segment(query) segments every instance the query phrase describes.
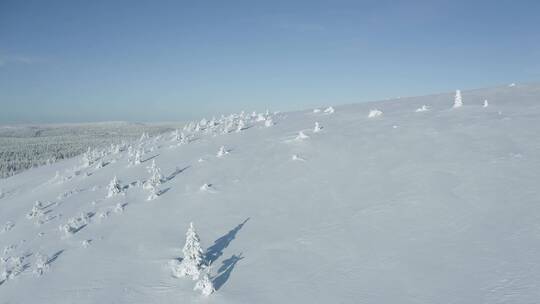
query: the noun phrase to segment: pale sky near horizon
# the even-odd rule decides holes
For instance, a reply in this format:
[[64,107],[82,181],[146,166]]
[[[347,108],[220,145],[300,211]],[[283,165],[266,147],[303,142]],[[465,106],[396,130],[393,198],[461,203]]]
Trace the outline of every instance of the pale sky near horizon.
[[0,124],[17,123],[78,122],[118,120],[135,121],[169,121],[191,119],[243,110],[292,110],[322,105],[358,102],[401,96],[409,96],[511,83],[540,81],[540,1],[534,1],[265,1],[90,1],[74,0],[30,1],[0,0]]

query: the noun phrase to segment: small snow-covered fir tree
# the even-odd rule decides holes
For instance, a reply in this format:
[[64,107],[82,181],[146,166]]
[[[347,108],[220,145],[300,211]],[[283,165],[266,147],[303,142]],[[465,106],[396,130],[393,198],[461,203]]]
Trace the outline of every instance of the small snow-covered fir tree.
[[140,164],[142,161],[142,153],[140,149],[136,149],[138,150],[136,151],[133,159],[133,164],[136,165]]
[[318,122],[315,122],[315,126],[313,130],[314,133],[317,133],[321,131],[322,129],[322,128]]
[[296,154],[295,154],[293,155],[292,156],[292,160],[295,161],[305,161],[305,159]]
[[415,112],[424,112],[429,111],[429,107],[426,105],[422,105],[421,107],[415,110]]
[[143,132],[139,140],[139,142],[143,142],[148,139],[149,139],[149,135],[145,132]]
[[152,174],[156,169],[157,168],[156,165],[155,160],[153,159],[149,167],[148,165],[147,168],[148,173]]
[[181,137],[180,139],[180,132],[177,128],[173,133],[173,139],[171,140],[176,141],[180,141]]
[[241,118],[238,122],[236,132],[240,132],[245,129],[246,126],[244,120],[242,119]]
[[324,113],[331,114],[333,114],[335,111],[333,107],[331,106],[327,108],[324,110]]
[[229,154],[229,153],[224,146],[221,146],[219,150],[216,155],[218,157],[223,157],[228,154]]
[[489,106],[488,100],[486,100],[488,99],[484,100],[483,107],[486,108]]
[[463,106],[462,98],[460,90],[456,90],[454,101],[453,109],[454,108],[458,108]]
[[310,137],[303,132],[304,131],[299,131],[298,136],[297,134],[296,140],[302,140],[307,139]]
[[265,127],[272,127],[274,124],[272,117],[268,117],[267,119],[266,117],[265,124],[264,122]]
[[122,188],[119,181],[115,175],[114,177],[110,182],[108,186],[108,193],[107,197],[112,197],[122,192]]
[[43,275],[43,274],[49,270],[49,260],[47,256],[40,254],[38,254],[35,262],[35,266],[34,273],[39,276]]
[[196,291],[200,291],[203,296],[208,296],[214,292],[215,292],[215,289],[213,284],[209,277],[208,271],[206,271],[202,276],[196,283],[193,290]]
[[154,200],[158,198],[160,193],[160,191],[157,185],[151,184],[150,184],[147,189],[149,192],[150,193],[148,197],[147,198],[148,201]]
[[186,233],[186,241],[184,246],[182,250],[183,254],[183,258],[181,262],[173,269],[173,273],[178,277],[182,277],[189,276],[194,280],[198,280],[202,269],[204,265],[203,251],[200,244],[200,240],[198,235],[195,230],[193,223],[190,223],[190,227]]
[[377,109],[373,109],[369,111],[368,118],[373,118],[381,116],[383,113],[383,112]]

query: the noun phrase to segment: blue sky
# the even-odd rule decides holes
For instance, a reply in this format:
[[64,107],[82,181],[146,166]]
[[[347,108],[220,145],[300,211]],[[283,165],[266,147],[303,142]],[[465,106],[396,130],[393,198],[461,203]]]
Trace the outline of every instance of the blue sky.
[[33,123],[119,120],[138,121],[174,121],[246,110],[294,110],[320,105],[359,102],[398,96],[407,96],[517,82],[540,81],[540,1],[270,1],[78,1],[32,1],[0,0],[0,123]]

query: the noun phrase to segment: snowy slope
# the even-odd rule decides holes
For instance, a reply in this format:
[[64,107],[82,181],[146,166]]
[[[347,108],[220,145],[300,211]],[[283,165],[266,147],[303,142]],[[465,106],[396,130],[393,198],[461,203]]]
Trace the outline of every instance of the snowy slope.
[[[153,158],[138,165],[128,165],[128,151],[107,154],[103,160],[111,163],[102,168],[81,166],[81,157],[30,170],[0,182],[0,258],[0,271],[22,265],[22,273],[0,282],[0,303],[534,303],[540,300],[540,85],[519,85],[462,92],[464,107],[453,109],[454,93],[334,107],[335,113],[307,111],[269,115],[276,125],[267,127],[256,119],[245,118],[246,130],[221,135],[222,124],[205,131],[186,132],[194,136],[189,144],[179,144],[170,133],[141,142],[146,151],[142,159]],[[193,290],[193,280],[171,276],[170,260],[180,258],[186,230],[192,220],[212,260],[211,275],[217,291],[206,298]],[[146,168],[153,160],[169,180],[159,186],[163,193],[156,200],[146,201],[149,193],[138,183],[150,178]],[[76,233],[65,234],[58,228],[84,212],[89,217]],[[126,189],[123,194],[107,198],[107,184],[116,175]],[[40,275],[35,273],[39,256],[45,254],[48,268]],[[37,200],[42,201],[41,216],[26,218]],[[215,157],[221,146],[231,151],[222,157]],[[383,115],[367,118],[373,108],[381,111]],[[319,133],[312,132],[316,120],[323,128]],[[309,138],[294,140],[302,129]],[[414,112],[424,104],[430,111]],[[206,183],[212,185],[207,191],[199,188]],[[490,102],[487,108],[481,107],[485,98]]]

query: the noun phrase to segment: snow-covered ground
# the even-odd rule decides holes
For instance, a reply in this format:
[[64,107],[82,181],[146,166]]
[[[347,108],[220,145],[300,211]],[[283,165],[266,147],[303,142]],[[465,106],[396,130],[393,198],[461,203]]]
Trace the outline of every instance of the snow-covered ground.
[[[166,133],[108,151],[100,151],[28,171],[0,181],[0,303],[476,303],[537,303],[540,298],[540,85],[517,85],[461,92],[463,106],[454,108],[454,93],[333,107],[335,111],[323,107],[299,112],[238,115],[190,126],[184,133]],[[207,298],[194,290],[195,280],[174,277],[171,265],[180,260],[189,223],[193,222],[205,254],[206,271],[216,291]],[[120,184],[109,184],[116,175]]]

